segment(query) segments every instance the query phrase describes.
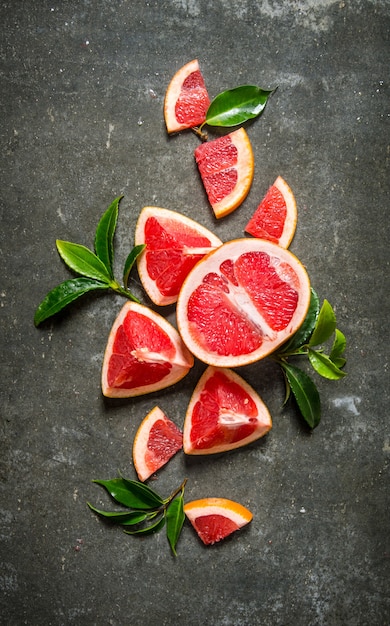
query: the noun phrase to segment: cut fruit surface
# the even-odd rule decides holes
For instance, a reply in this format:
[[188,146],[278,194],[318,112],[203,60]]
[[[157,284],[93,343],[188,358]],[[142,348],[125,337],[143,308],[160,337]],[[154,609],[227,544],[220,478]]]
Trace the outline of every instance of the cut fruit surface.
[[201,125],[205,120],[210,101],[203,77],[199,67],[199,62],[195,59],[185,65],[175,73],[167,89],[164,104],[164,117],[168,133],[176,132]]
[[195,149],[195,158],[203,184],[205,188],[209,201],[217,218],[221,218],[236,209],[245,199],[250,189],[254,174],[254,158],[250,140],[243,127],[217,139],[203,143]]
[[185,514],[198,535],[205,545],[211,545],[225,538],[237,530],[248,524],[253,518],[252,514],[247,508],[236,502],[223,498],[211,498],[211,497],[192,501],[185,504],[184,509]]
[[290,252],[273,243],[259,239],[238,239],[226,243],[204,257],[187,276],[179,295],[176,312],[179,331],[190,352],[207,364],[222,367],[235,367],[254,362],[268,355],[293,335],[304,320],[310,303],[310,281],[305,269],[298,259]]
[[294,195],[289,186],[281,176],[278,176],[274,183],[269,189],[246,226],[245,231],[255,237],[265,239],[278,244],[282,247],[288,248],[292,240],[295,233],[297,220],[297,209]]
[[143,420],[140,425],[135,436],[133,446],[133,461],[139,480],[144,481],[168,462],[182,447],[183,438],[182,433],[173,421],[169,419],[166,415],[157,405],[148,414]]
[[259,396],[251,386],[237,374],[229,369],[209,366],[200,379],[192,395],[186,414],[183,432],[183,446],[185,454],[194,455],[211,454],[231,450],[248,444],[265,435],[272,428],[272,420],[267,408]]
[[220,239],[207,229],[193,220],[177,212],[157,207],[148,206],[143,208],[138,219],[135,232],[135,245],[146,244],[146,248],[137,259],[138,272],[145,291],[156,305],[167,305],[176,302],[180,288],[189,272],[200,259],[213,248],[219,247],[222,243]]
[[113,398],[122,398],[136,396],[159,390],[174,384],[186,375],[193,364],[193,358],[182,341],[176,329],[162,316],[145,306],[134,302],[128,302],[121,309],[111,329],[104,357],[102,371],[102,391],[105,396]]

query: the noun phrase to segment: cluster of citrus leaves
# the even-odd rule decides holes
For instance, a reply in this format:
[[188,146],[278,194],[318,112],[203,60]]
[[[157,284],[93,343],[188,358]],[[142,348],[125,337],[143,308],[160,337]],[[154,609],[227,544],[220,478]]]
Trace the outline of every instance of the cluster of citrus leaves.
[[159,494],[143,483],[121,477],[110,480],[94,480],[93,482],[104,487],[116,503],[126,508],[126,510],[107,511],[99,509],[88,503],[91,510],[111,523],[120,525],[125,533],[131,535],[148,535],[159,531],[165,526],[168,541],[174,555],[176,555],[176,547],[185,518],[184,509],[184,492],[186,480],[166,499],[161,498]]

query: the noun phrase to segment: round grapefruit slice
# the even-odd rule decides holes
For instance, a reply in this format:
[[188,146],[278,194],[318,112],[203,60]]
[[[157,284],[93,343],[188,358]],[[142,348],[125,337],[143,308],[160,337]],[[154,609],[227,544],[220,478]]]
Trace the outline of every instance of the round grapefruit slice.
[[249,523],[253,518],[252,513],[242,505],[234,501],[223,498],[209,497],[189,502],[184,505],[184,511],[186,516],[202,541],[206,545],[211,545],[225,538]]
[[259,396],[251,386],[237,374],[229,369],[209,366],[200,379],[193,393],[186,414],[183,432],[183,448],[185,453],[191,455],[198,455],[218,453],[241,447],[254,441],[265,435],[272,428],[272,421],[269,411]]
[[255,237],[265,239],[278,244],[284,248],[288,248],[292,240],[295,233],[297,221],[297,210],[295,198],[293,193],[289,186],[281,176],[278,176],[274,183],[269,189],[246,226],[245,231]]
[[182,433],[173,421],[172,422],[160,408],[156,405],[148,414],[141,423],[135,435],[133,446],[133,461],[139,480],[143,482],[167,463],[182,447]]
[[176,302],[179,291],[186,276],[193,267],[206,253],[222,244],[221,240],[207,229],[193,220],[177,212],[157,207],[148,206],[143,208],[138,219],[135,232],[135,245],[146,244],[146,248],[137,259],[138,272],[144,288],[152,301],[158,305],[168,305]]
[[273,243],[259,239],[237,239],[224,244],[204,257],[187,276],[180,292],[177,304],[177,323],[181,336],[191,353],[207,364],[222,367],[235,367],[254,362],[268,355],[295,333],[304,320],[310,303],[310,281],[305,269],[298,259],[290,252]]
[[193,358],[183,343],[176,329],[162,316],[145,306],[134,302],[128,302],[121,309],[111,329],[104,357],[102,371],[102,391],[105,396],[112,398],[123,398],[141,395],[165,388],[177,382],[185,376],[193,364]]
[[217,139],[200,144],[195,151],[195,158],[203,184],[205,188],[209,201],[217,218],[221,218],[235,210],[245,199],[250,189],[254,174],[254,156],[249,138],[244,128],[239,129]]
[[210,101],[203,77],[199,67],[199,62],[195,59],[185,65],[175,73],[167,89],[164,102],[164,117],[168,133],[176,132],[201,125],[205,120]]

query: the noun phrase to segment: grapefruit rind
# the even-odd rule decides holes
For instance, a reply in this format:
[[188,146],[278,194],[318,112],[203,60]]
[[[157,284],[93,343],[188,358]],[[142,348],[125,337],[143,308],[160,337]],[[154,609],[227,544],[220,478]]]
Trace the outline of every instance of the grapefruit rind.
[[[227,368],[218,368],[209,366],[198,381],[190,400],[186,413],[183,430],[183,449],[186,455],[209,455],[233,450],[249,444],[266,435],[272,429],[272,419],[268,409],[256,391],[240,376],[235,372]],[[210,402],[210,390],[205,390],[208,382],[218,374],[222,375],[222,384],[216,388],[214,396]],[[193,441],[193,418],[194,410],[199,402],[202,420],[197,420],[197,441]],[[217,417],[217,425],[214,417],[215,405],[212,400],[218,400],[219,413]],[[247,434],[242,439],[234,440],[242,427]],[[211,442],[216,436],[218,443],[211,443],[209,448],[204,447],[208,437]],[[223,387],[230,387],[229,394],[225,393]],[[224,441],[220,442],[221,433]],[[223,400],[224,394],[227,400]],[[211,420],[207,422],[209,415]]]
[[[146,306],[135,302],[129,301],[123,306],[114,322],[109,335],[103,359],[101,383],[103,395],[110,398],[127,398],[142,395],[163,389],[176,383],[186,375],[194,364],[194,359],[183,342],[178,332],[165,318]],[[170,348],[169,355],[160,350],[159,346],[152,342],[142,342],[142,336],[137,337],[137,348],[129,351],[129,359],[134,359],[136,363],[166,365],[169,369],[169,373],[159,380],[152,383],[127,388],[120,386],[110,384],[108,377],[113,348],[118,331],[132,313],[145,318],[145,324],[152,325],[161,332]]]
[[161,420],[172,427],[181,434],[177,427],[157,405],[150,411],[142,421],[137,431],[134,439],[132,453],[133,459],[133,463],[139,479],[142,482],[146,481],[149,477],[164,466],[183,446],[176,444],[176,438],[173,446],[171,441],[167,441],[167,448],[170,448],[170,452],[164,455],[164,460],[152,454],[148,453],[148,444],[151,431],[156,422]]
[[[253,363],[267,356],[288,340],[298,329],[305,319],[310,303],[310,280],[304,267],[297,257],[288,250],[266,240],[244,238],[227,242],[204,257],[187,276],[180,291],[176,309],[178,329],[184,342],[191,353],[206,364],[215,366],[232,368]],[[218,275],[222,262],[231,261],[234,265],[245,253],[263,253],[269,257],[271,268],[281,282],[289,286],[291,282],[296,293],[297,303],[287,326],[281,331],[273,330],[257,309],[249,292],[240,285],[238,289],[232,288],[230,299],[213,285],[207,286],[208,298],[202,310],[196,313],[202,315],[201,324],[189,319],[189,303],[194,292],[202,285],[206,276]],[[252,332],[253,336],[262,340],[259,346],[238,354],[228,353],[228,346],[232,351],[238,340],[242,343],[247,341],[248,328]],[[222,320],[222,316],[226,312],[234,311],[234,319],[242,329],[239,336],[236,329],[232,330],[229,325],[230,319]],[[258,274],[251,275],[249,271],[245,278],[247,282],[252,281],[252,289],[258,278]],[[215,348],[210,348],[207,344],[207,333],[212,333]],[[279,302],[277,309],[279,316],[284,312]],[[223,321],[223,326],[217,324],[217,319]],[[221,333],[215,333],[220,327]],[[223,354],[225,347],[227,353]]]
[[[177,259],[178,253],[188,257],[193,256],[194,264],[212,249],[222,245],[222,241],[208,229],[194,220],[182,214],[172,210],[153,206],[146,206],[140,211],[135,230],[135,245],[146,244],[146,248],[137,258],[137,269],[142,284],[151,301],[159,306],[165,306],[177,302],[178,292],[167,294],[163,293],[159,286],[160,281],[164,281],[165,275],[169,269],[169,262],[170,251],[176,269],[181,266]],[[150,251],[145,232],[145,226],[150,218],[156,218],[164,227],[164,238],[161,242],[161,249],[164,255],[164,266],[159,273],[159,268],[155,265],[154,269],[157,274],[153,279],[148,269],[148,262]],[[210,244],[194,249],[184,245],[182,237],[189,234],[200,237],[205,245],[206,241]],[[177,230],[177,248],[168,247]],[[167,244],[166,234],[170,240]]]
[[[243,527],[251,522],[253,518],[253,514],[245,507],[239,503],[228,499],[215,497],[211,497],[187,502],[184,506],[184,513],[202,541],[207,545],[212,544],[224,539],[233,532]],[[209,535],[204,533],[198,525],[200,520],[206,520],[213,517],[222,518],[230,521],[230,529],[227,533],[222,531],[218,534]]]
[[210,101],[205,85],[190,96],[189,106],[197,106],[196,100],[200,96],[203,101],[201,106],[202,110],[197,116],[193,116],[191,123],[185,122],[180,122],[176,117],[175,110],[176,104],[182,94],[182,88],[183,84],[188,77],[195,72],[200,72],[198,60],[194,59],[186,64],[178,70],[172,78],[167,89],[164,101],[164,115],[167,131],[169,134],[177,132],[201,125],[206,120],[206,114]]

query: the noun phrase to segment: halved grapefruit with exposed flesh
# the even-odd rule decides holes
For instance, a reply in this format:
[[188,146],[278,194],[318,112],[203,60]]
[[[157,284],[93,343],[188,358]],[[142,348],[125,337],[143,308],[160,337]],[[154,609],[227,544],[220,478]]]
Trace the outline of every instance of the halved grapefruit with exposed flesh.
[[293,335],[304,321],[310,302],[310,282],[306,270],[298,259],[290,252],[273,243],[259,239],[238,239],[226,243],[204,257],[188,275],[182,286],[177,303],[177,323],[182,339],[190,351],[204,363],[221,367],[235,367],[254,362],[268,355]]
[[146,306],[133,302],[127,302],[120,311],[111,329],[104,357],[102,371],[102,391],[105,396],[112,398],[123,398],[136,396],[163,389],[177,382],[184,377],[192,366],[194,361],[192,356],[182,341],[176,329],[163,317]]
[[297,221],[297,210],[295,198],[293,193],[286,181],[279,175],[274,183],[269,189],[246,226],[245,231],[255,237],[265,239],[278,244],[284,248],[288,248],[292,240],[295,233]]
[[183,448],[185,453],[191,455],[199,455],[223,452],[247,445],[265,435],[272,428],[272,421],[269,411],[259,396],[250,385],[232,370],[225,368],[217,368],[209,366],[200,379],[192,395],[186,414],[183,432]]
[[164,104],[164,117],[168,133],[172,133],[199,126],[204,123],[207,111],[210,105],[210,101],[203,77],[199,67],[199,62],[195,59],[185,65],[175,73],[167,89]]
[[186,516],[202,541],[206,545],[211,545],[225,538],[249,523],[253,518],[252,513],[242,505],[234,501],[223,498],[214,498],[210,497],[189,502],[184,505],[184,511]]
[[148,414],[141,423],[135,435],[133,446],[133,461],[139,480],[143,482],[162,467],[182,448],[183,438],[182,433],[173,421],[169,419],[165,413],[156,405]]
[[245,199],[250,189],[254,174],[254,159],[253,152],[249,138],[244,128],[237,130],[213,140],[202,143],[195,149],[195,158],[205,190],[216,217],[221,218],[235,210]]
[[175,211],[152,206],[148,206],[143,208],[139,216],[135,232],[135,245],[146,244],[146,248],[137,259],[138,272],[144,288],[152,301],[158,305],[167,305],[176,302],[180,288],[189,272],[200,259],[213,248],[219,247],[222,243],[220,239],[206,228],[195,221]]

